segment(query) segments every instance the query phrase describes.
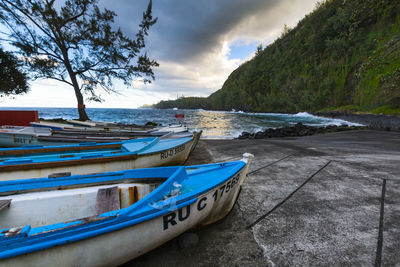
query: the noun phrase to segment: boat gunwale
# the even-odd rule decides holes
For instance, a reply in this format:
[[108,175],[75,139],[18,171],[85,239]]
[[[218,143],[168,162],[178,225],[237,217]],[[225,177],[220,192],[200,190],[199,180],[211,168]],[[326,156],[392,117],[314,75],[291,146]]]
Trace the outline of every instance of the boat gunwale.
[[26,163],[10,165],[0,165],[0,172],[12,171],[21,170],[40,169],[47,168],[62,167],[78,165],[82,165],[102,163],[110,162],[115,161],[123,161],[134,160],[138,158],[138,154],[130,154],[128,155],[119,155],[103,157],[89,158],[79,158],[71,160],[63,160],[48,162],[40,162]]
[[[55,185],[44,187],[39,187],[31,189],[30,188],[19,190],[0,191],[0,197],[10,196],[15,195],[21,194],[41,192],[48,191],[62,190],[75,189],[84,187],[101,186],[105,185],[124,184],[137,183],[144,184],[161,183],[165,182],[167,178],[163,177],[157,177],[135,178],[127,178],[121,177],[121,178],[113,180],[108,179],[99,181],[91,182],[80,182],[82,183],[77,182],[73,184],[63,185]],[[49,179],[53,179],[57,180],[59,178],[47,178]],[[38,178],[33,178],[36,179]]]
[[[189,137],[178,138],[182,139],[186,138],[185,142],[181,142],[173,146],[163,149],[151,152],[146,152],[146,150],[139,149],[139,150],[132,152],[117,152],[125,155],[118,155],[118,154],[93,158],[78,158],[67,160],[61,157],[60,156],[61,160],[54,161],[38,162],[24,162],[7,165],[0,165],[0,172],[13,171],[20,170],[39,169],[46,168],[61,167],[79,165],[93,164],[109,162],[118,161],[122,161],[135,160],[140,157],[146,156],[150,156],[174,149],[184,144],[194,141],[194,137],[188,138]],[[159,138],[155,137],[150,139],[156,140]],[[153,145],[147,148],[151,148],[154,144]],[[77,157],[81,157],[78,154]]]
[[98,144],[95,142],[88,142],[86,143],[78,143],[74,145],[67,145],[63,146],[63,145],[51,147],[52,146],[41,146],[43,147],[35,146],[31,147],[33,148],[25,147],[15,148],[0,150],[0,156],[20,155],[31,154],[50,153],[63,152],[72,151],[93,150],[102,149],[115,148],[120,149],[123,144],[116,142],[105,144]]

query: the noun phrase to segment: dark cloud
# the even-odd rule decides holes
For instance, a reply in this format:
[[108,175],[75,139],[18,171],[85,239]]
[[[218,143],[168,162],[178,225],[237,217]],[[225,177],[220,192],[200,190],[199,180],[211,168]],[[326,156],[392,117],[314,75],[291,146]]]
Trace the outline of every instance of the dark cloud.
[[[250,1],[242,0],[221,0],[217,1],[213,0],[196,1],[180,0],[153,0],[153,15],[158,17],[158,21],[152,28],[150,32],[148,49],[153,56],[158,59],[179,62],[183,62],[197,58],[216,49],[220,49],[221,44],[225,35],[239,24],[251,16],[263,11],[268,10],[279,4],[279,0],[254,0]],[[148,1],[143,0],[139,1],[132,1],[125,0],[121,1],[107,1],[104,3],[106,7],[115,11],[118,15],[117,22],[125,32],[129,32],[134,34],[142,13],[146,8]]]

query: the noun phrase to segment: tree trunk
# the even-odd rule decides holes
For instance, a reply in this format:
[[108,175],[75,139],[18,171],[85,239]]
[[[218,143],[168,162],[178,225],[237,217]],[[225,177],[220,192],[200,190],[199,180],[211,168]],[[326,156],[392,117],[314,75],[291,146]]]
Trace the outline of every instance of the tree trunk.
[[87,114],[85,109],[85,105],[83,104],[78,104],[78,108],[79,118],[80,121],[85,121],[90,120]]
[[77,79],[76,74],[73,70],[70,64],[67,51],[66,49],[62,49],[63,56],[64,58],[65,66],[69,74],[74,90],[77,100],[77,104],[79,116],[79,120],[82,121],[90,120],[86,112],[84,103],[84,99],[82,94],[79,88],[79,85]]
[[77,104],[79,116],[79,120],[82,121],[90,120],[86,112],[84,103],[84,99],[81,92],[75,75],[70,75],[70,76],[73,86],[77,100]]
[[84,100],[81,92],[79,89],[78,83],[77,82],[76,77],[72,78],[71,76],[73,83],[72,81],[75,93],[77,100],[77,104],[79,116],[79,120],[81,121],[85,121],[90,120],[87,114],[85,109]]

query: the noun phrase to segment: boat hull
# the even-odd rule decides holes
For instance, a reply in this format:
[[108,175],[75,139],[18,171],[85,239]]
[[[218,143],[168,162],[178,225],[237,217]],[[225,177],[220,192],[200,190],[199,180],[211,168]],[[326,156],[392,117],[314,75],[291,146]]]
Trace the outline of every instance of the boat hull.
[[22,169],[20,170],[4,171],[0,172],[0,181],[9,180],[24,179],[46,177],[52,174],[70,172],[72,175],[108,172],[131,169],[153,167],[174,165],[178,165],[184,163],[190,154],[200,137],[200,135],[196,133],[190,141],[176,147],[173,147],[153,153],[143,154],[138,154],[136,158],[121,160],[111,160],[104,162],[83,164],[79,164],[68,166],[63,166],[49,167],[41,166],[41,168]]
[[[48,146],[69,145],[74,143],[83,142],[111,142],[117,140],[113,140],[87,139],[69,140],[65,138],[56,140],[50,136],[37,137],[33,135],[23,134],[0,133],[0,147],[11,147],[34,146]],[[55,140],[56,141],[52,141],[52,139]]]
[[113,266],[121,264],[139,256],[174,238],[184,232],[197,226],[209,224],[217,221],[225,217],[232,209],[236,201],[247,172],[248,164],[240,170],[240,171],[217,186],[198,196],[195,202],[182,207],[171,207],[168,213],[150,220],[116,231],[104,234],[77,242],[73,242],[66,245],[58,246],[43,250],[7,259],[0,262],[2,266],[68,266]]

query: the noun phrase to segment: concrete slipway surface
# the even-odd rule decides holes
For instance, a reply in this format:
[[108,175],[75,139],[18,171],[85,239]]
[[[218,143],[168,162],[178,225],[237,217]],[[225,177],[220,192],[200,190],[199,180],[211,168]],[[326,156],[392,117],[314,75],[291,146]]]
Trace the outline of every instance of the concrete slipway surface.
[[245,151],[256,155],[238,201],[231,212],[224,220],[209,226],[193,230],[126,264],[126,266],[381,266],[400,266],[400,132],[364,131],[339,132],[296,138],[249,140],[202,140],[186,165],[214,162],[221,162],[239,159]]

